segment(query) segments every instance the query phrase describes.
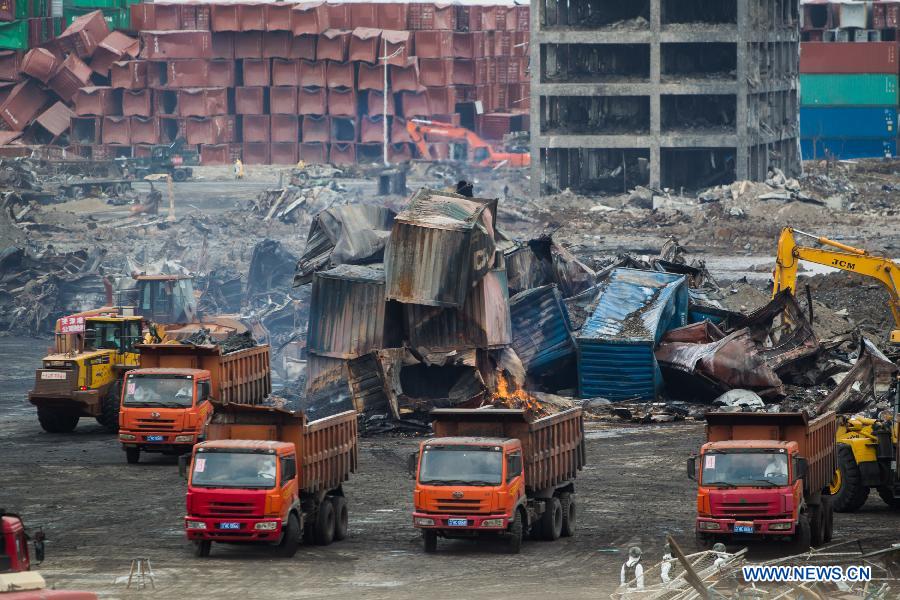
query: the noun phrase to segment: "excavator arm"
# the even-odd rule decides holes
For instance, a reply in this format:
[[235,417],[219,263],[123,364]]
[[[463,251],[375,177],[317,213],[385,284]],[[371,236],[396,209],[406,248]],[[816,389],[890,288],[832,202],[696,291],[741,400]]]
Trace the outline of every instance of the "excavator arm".
[[[868,251],[850,246],[827,238],[813,235],[791,228],[784,228],[779,236],[774,277],[773,296],[786,289],[796,294],[796,281],[800,260],[823,265],[875,279],[883,285],[889,294],[889,305],[897,328],[891,332],[891,343],[900,343],[900,292],[898,288],[900,281],[897,274],[898,266],[892,259],[871,255]],[[795,234],[811,238],[817,243],[831,248],[820,248],[797,245]]]
[[451,142],[467,144],[470,161],[481,167],[497,167],[505,165],[516,167],[528,166],[530,162],[530,155],[526,153],[515,153],[495,152],[490,144],[468,129],[441,122],[410,119],[407,123],[407,130],[420,155],[424,158],[433,159],[426,138],[445,140]]

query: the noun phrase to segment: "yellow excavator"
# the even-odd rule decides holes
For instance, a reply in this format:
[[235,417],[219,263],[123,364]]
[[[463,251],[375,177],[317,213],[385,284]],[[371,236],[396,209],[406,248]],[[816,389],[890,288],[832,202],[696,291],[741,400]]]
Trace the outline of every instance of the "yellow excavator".
[[[841,416],[837,433],[837,468],[831,487],[834,510],[841,512],[855,512],[866,502],[871,489],[876,489],[883,500],[894,509],[900,509],[900,479],[898,475],[898,410],[900,403],[900,381],[896,381],[893,413],[877,419],[855,416]],[[899,265],[890,258],[874,255],[865,250],[791,228],[784,228],[779,236],[775,269],[773,296],[786,289],[795,294],[799,262],[806,261],[877,279],[887,291],[889,298],[888,304],[894,319],[895,327],[890,333],[891,344],[900,344],[900,285]],[[797,235],[810,239],[821,247],[802,246],[797,243]]]

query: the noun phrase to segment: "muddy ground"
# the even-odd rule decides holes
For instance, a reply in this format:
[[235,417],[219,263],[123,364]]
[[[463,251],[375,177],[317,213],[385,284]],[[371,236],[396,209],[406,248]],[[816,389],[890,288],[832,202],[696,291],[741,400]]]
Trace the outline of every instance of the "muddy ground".
[[[39,569],[54,587],[95,590],[110,598],[138,598],[154,592],[127,590],[124,582],[133,558],[149,557],[155,573],[156,598],[420,598],[426,589],[430,598],[546,598],[549,591],[573,599],[604,597],[617,586],[619,568],[629,546],[639,544],[652,564],[660,556],[665,533],[671,533],[693,551],[692,525],[695,503],[693,483],[685,477],[684,461],[704,436],[702,425],[692,422],[630,428],[588,425],[588,465],[576,481],[580,511],[577,536],[551,543],[527,541],[520,556],[506,555],[504,545],[441,540],[437,556],[423,555],[419,537],[410,525],[412,483],[405,471],[406,458],[418,442],[407,438],[361,439],[360,469],[345,488],[350,506],[350,539],[325,547],[302,547],[294,559],[277,559],[266,547],[214,546],[211,559],[195,559],[182,531],[185,485],[172,458],[143,455],[140,465],[127,465],[115,438],[85,418],[72,435],[51,435],[40,430],[33,408],[24,399],[47,341],[21,338],[0,338],[0,497],[0,505],[21,514],[30,527],[43,526],[48,536],[47,559]],[[835,541],[863,538],[869,550],[895,543],[900,515],[892,514],[875,495],[857,515],[836,515]],[[751,548],[751,556],[762,560],[785,550],[780,547]]]

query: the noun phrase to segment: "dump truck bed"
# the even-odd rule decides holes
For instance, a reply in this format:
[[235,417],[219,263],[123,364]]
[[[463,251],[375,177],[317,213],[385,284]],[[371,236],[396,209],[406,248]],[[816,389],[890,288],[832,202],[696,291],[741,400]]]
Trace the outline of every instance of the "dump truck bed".
[[260,345],[225,354],[219,345],[157,344],[139,344],[135,346],[140,350],[140,368],[191,368],[208,370],[211,374],[211,395],[215,404],[258,404],[271,393],[270,349],[268,345]]
[[808,460],[808,472],[805,483],[808,492],[816,492],[823,489],[831,483],[835,469],[836,461],[835,457],[837,421],[835,412],[828,412],[810,421],[806,413],[770,413],[719,412],[707,414],[707,442],[714,442],[743,440],[796,442],[799,447],[799,454]]
[[358,458],[357,431],[357,415],[355,411],[348,411],[314,421],[308,423],[305,414],[268,406],[230,404],[217,407],[207,432],[207,441],[236,439],[277,441],[293,443],[297,449],[300,466],[300,485],[302,491],[309,493],[336,489],[356,470]]
[[519,439],[523,447],[527,490],[534,491],[554,487],[575,479],[577,472],[585,465],[583,414],[581,408],[574,408],[533,421],[528,420],[525,411],[516,409],[436,409],[431,412],[433,419],[432,426],[436,437],[485,437],[509,439]]

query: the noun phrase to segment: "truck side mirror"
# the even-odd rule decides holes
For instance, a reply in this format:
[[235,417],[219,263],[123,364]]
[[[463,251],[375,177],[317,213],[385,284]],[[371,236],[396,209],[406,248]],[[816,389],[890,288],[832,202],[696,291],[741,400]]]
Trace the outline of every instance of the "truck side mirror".
[[805,479],[807,475],[808,469],[808,463],[806,458],[795,457],[793,460],[794,464],[794,480]]
[[179,474],[183,479],[187,479],[188,472],[188,468],[191,458],[190,453],[185,455],[180,455],[178,458],[178,468]]
[[416,475],[416,471],[418,463],[418,452],[414,452],[409,455],[407,459],[407,471],[410,479],[415,479]]
[[696,457],[692,456],[687,459],[686,467],[687,473],[688,478],[692,480],[696,480]]

